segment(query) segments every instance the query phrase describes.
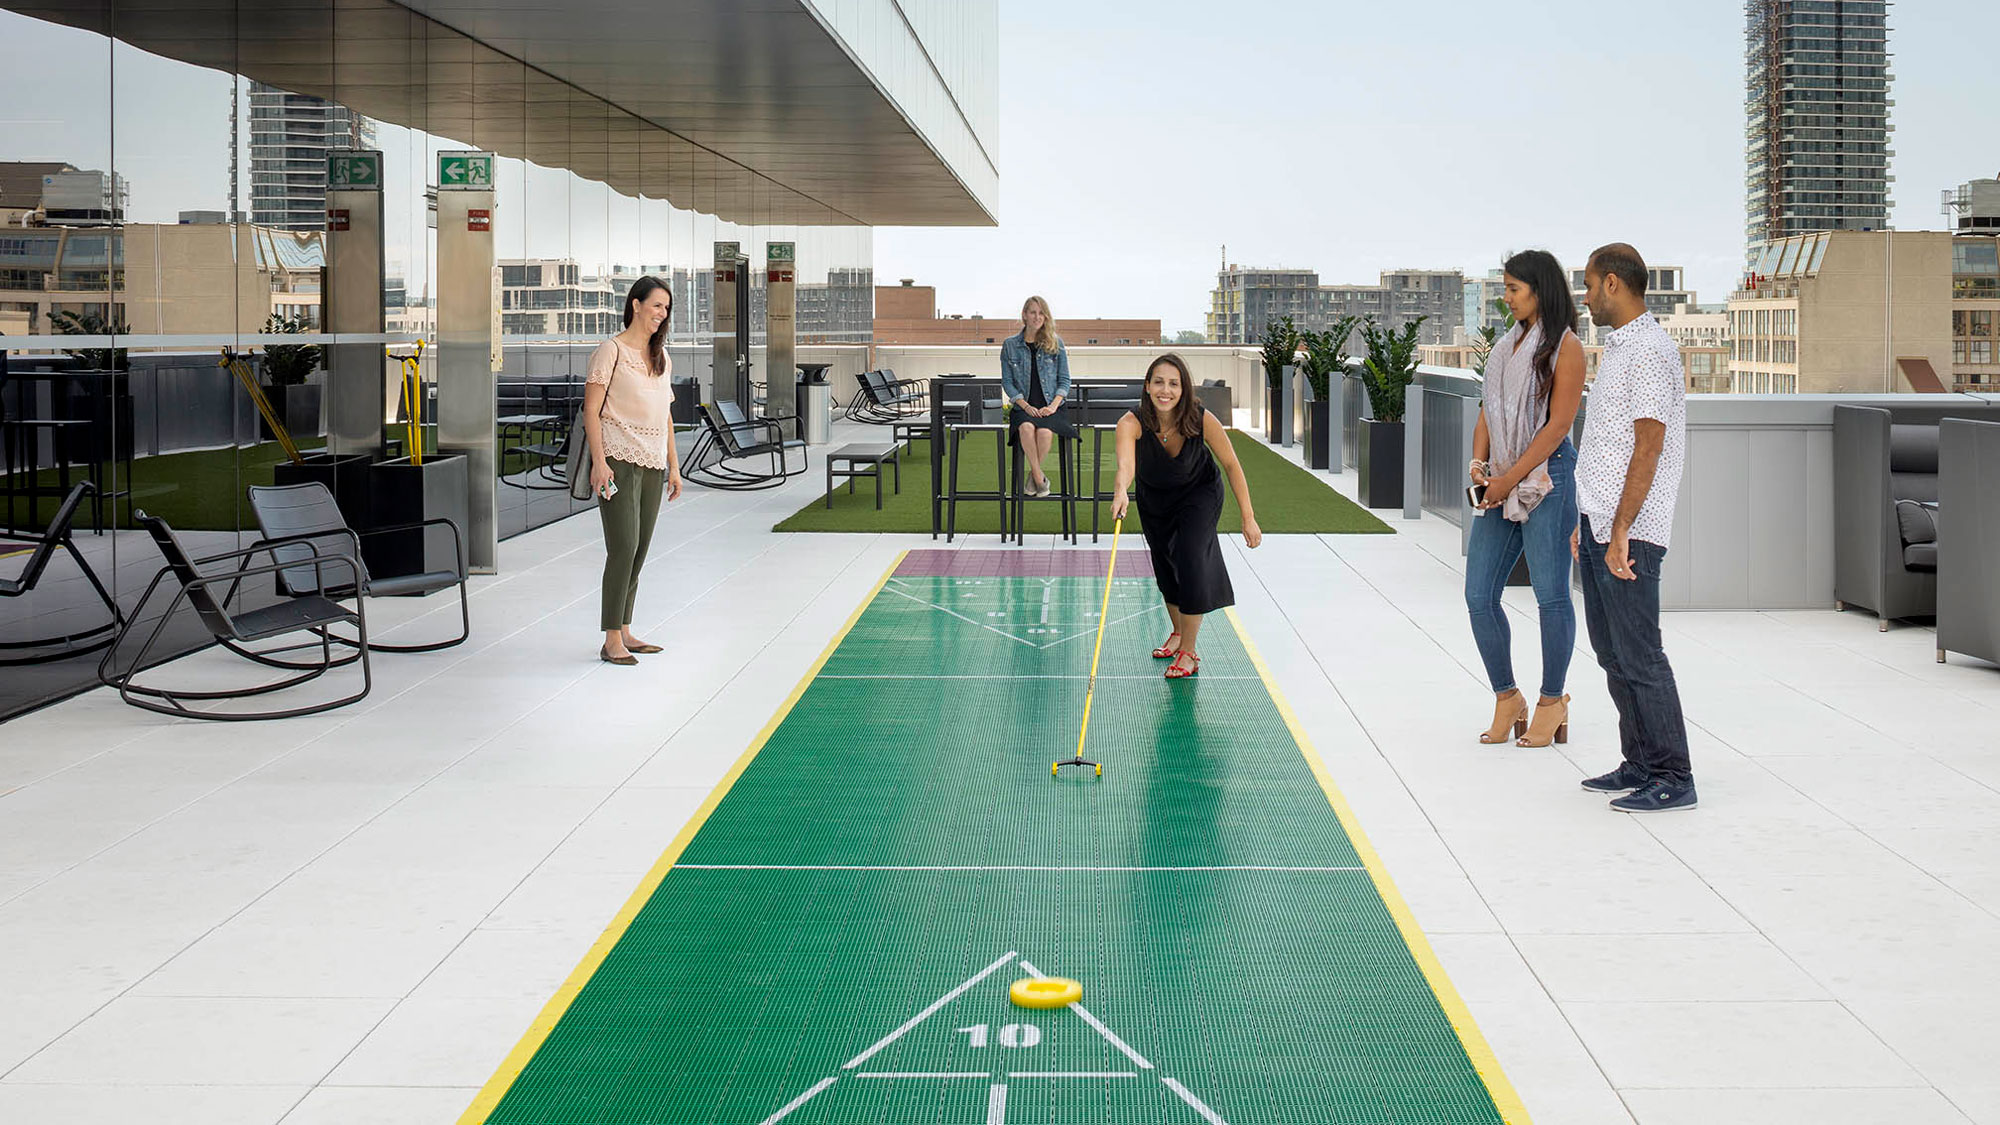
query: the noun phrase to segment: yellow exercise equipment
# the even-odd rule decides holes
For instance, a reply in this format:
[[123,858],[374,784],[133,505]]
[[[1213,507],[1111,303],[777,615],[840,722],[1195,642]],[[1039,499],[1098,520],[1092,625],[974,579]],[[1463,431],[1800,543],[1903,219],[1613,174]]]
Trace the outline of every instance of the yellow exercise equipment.
[[1114,533],[1090,672],[1082,723],[1080,728],[1075,757],[1069,760],[1059,761],[1052,763],[1052,776],[1059,776],[1060,768],[1065,765],[1093,767],[1096,776],[1101,778],[1103,771],[1102,764],[1082,758],[1091,711],[1095,684],[1108,612],[1108,606],[1122,526],[1122,515],[1114,523]]
[[303,458],[287,428],[278,417],[251,369],[248,355],[223,348],[218,366],[228,369],[243,387],[289,460],[294,464],[304,464]]
[[400,356],[385,348],[385,354],[401,363],[403,371],[402,394],[405,412],[405,447],[411,464],[421,466],[423,457],[422,410],[422,394],[420,361],[425,342],[419,337],[411,354]]
[[1032,1009],[1052,1009],[1065,1007],[1082,999],[1082,986],[1077,980],[1064,978],[1025,978],[1011,983],[1008,996],[1015,1006]]

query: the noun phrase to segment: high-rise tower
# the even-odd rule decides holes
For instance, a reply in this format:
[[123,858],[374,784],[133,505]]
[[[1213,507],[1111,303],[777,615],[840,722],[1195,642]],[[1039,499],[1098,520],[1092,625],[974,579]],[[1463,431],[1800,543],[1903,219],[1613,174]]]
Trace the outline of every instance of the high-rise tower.
[[253,81],[249,89],[250,123],[251,214],[253,223],[291,230],[322,230],[325,224],[326,154],[332,150],[363,149],[374,146],[374,124],[342,105]]
[[1885,229],[1888,225],[1890,108],[1887,0],[1746,0],[1747,236],[1749,246],[1799,233],[1823,230]]

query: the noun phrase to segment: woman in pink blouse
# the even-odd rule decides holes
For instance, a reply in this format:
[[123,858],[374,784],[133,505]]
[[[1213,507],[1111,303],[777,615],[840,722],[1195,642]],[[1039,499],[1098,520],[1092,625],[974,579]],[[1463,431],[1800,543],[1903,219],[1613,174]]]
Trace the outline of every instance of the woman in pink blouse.
[[660,279],[647,275],[634,282],[625,303],[623,331],[600,344],[588,362],[583,418],[591,456],[590,485],[597,496],[607,549],[602,588],[601,625],[605,635],[599,659],[616,665],[636,665],[635,653],[652,654],[663,650],[634,636],[631,627],[640,571],[646,558],[663,494],[670,501],[679,497],[682,485],[671,417],[671,362],[663,346],[672,309],[672,293]]

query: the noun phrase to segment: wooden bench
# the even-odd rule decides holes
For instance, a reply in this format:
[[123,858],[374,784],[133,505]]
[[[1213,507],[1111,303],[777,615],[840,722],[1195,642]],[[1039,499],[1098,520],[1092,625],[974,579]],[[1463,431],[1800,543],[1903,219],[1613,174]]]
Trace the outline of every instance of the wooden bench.
[[882,509],[880,470],[885,463],[891,466],[894,474],[894,491],[900,495],[900,463],[897,457],[899,445],[892,443],[859,443],[846,445],[826,455],[826,508],[832,508],[832,492],[835,477],[848,478],[848,491],[852,495],[855,477],[873,477],[875,484],[875,509]]

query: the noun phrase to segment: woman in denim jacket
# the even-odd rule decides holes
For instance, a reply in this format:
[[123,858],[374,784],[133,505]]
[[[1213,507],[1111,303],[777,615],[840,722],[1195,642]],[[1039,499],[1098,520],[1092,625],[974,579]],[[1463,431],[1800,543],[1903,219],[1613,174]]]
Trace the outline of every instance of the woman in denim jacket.
[[1025,487],[1028,496],[1047,496],[1051,488],[1042,467],[1056,437],[1075,438],[1075,431],[1063,408],[1071,386],[1068,358],[1045,299],[1031,295],[1022,308],[1023,332],[1005,339],[1001,352],[1003,392],[1014,411],[1011,419],[1017,430],[1020,450],[1030,474]]

